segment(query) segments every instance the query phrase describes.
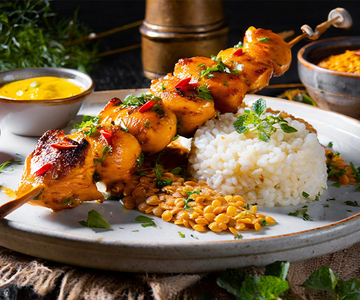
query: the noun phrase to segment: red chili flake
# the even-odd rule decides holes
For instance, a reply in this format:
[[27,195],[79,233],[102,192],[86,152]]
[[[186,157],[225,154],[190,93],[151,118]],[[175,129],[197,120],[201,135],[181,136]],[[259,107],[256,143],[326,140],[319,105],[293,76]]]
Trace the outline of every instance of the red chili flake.
[[106,140],[109,146],[111,143],[112,138],[112,134],[111,132],[104,129],[102,129],[98,131],[103,135]]
[[48,171],[51,169],[52,165],[52,163],[47,163],[45,164],[36,171],[34,173],[35,176],[39,176],[43,175]]
[[234,56],[242,56],[243,55],[243,51],[242,48],[240,48],[234,52],[233,55]]
[[159,100],[151,100],[149,101],[142,106],[140,107],[139,112],[145,112],[151,110],[153,107],[158,101]]
[[51,144],[51,147],[56,148],[54,149],[64,150],[72,148],[76,148],[78,145],[75,144],[75,145],[68,142],[64,142],[64,141],[62,142]]

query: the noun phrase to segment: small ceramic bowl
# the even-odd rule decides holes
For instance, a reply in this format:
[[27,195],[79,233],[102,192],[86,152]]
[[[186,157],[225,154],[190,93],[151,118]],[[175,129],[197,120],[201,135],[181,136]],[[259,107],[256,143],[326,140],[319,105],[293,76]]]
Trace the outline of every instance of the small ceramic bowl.
[[330,70],[322,68],[317,65],[321,60],[329,56],[343,53],[347,50],[356,50],[360,49],[360,37],[338,37],[317,41],[309,44],[300,49],[297,56],[298,60],[298,70],[300,79],[309,94],[319,107],[325,108],[334,111],[359,119],[360,119],[360,74],[340,72]]
[[76,83],[86,89],[81,93],[71,97],[47,100],[16,100],[0,97],[0,128],[11,132],[18,135],[31,136],[40,136],[46,131],[50,129],[56,129],[64,127],[74,118],[81,107],[86,97],[90,95],[94,89],[94,85],[92,79],[87,75],[77,70],[61,68],[31,68],[27,69],[19,69],[0,71],[0,86],[4,84],[19,80],[37,77],[50,76],[72,79]]

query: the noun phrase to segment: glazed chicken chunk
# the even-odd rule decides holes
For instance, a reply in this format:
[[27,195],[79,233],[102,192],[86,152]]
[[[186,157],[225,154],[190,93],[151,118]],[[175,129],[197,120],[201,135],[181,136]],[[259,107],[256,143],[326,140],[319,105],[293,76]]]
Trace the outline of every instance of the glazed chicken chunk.
[[17,196],[29,191],[34,186],[42,185],[44,189],[37,199],[29,202],[34,205],[45,206],[55,211],[59,211],[68,208],[76,207],[85,201],[98,200],[103,201],[104,197],[97,189],[93,177],[95,169],[93,152],[89,143],[84,138],[77,142],[67,137],[62,130],[49,130],[39,140],[35,149],[26,159],[21,181],[16,191]]

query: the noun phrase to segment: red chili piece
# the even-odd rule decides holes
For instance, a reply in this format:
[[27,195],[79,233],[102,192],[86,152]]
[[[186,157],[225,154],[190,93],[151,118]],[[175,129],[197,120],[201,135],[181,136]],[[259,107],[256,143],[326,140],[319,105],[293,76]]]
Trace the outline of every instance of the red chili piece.
[[234,52],[233,55],[234,56],[242,56],[243,55],[243,51],[242,48],[240,48]]
[[175,87],[177,89],[181,89],[190,83],[191,79],[191,77],[184,79],[179,82]]
[[40,176],[43,175],[48,171],[51,169],[52,165],[52,163],[48,163],[44,164],[41,168],[34,172],[35,177],[36,176]]
[[51,147],[56,148],[54,149],[64,150],[72,148],[75,148],[79,145],[75,145],[68,142],[58,142],[60,143],[51,144]]
[[112,138],[112,134],[111,132],[104,129],[102,129],[98,131],[103,135],[103,136],[106,140],[109,146],[111,143]]
[[158,101],[159,100],[151,100],[149,101],[142,106],[140,107],[139,112],[145,112],[151,110],[153,107]]

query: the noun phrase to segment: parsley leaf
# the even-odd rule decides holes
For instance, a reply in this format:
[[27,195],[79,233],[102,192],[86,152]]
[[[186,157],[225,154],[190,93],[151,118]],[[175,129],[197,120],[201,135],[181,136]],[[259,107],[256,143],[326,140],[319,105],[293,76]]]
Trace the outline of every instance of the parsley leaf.
[[297,132],[297,129],[289,125],[287,121],[282,118],[281,115],[275,116],[271,115],[266,117],[262,117],[265,112],[267,107],[266,102],[263,98],[259,98],[253,105],[251,110],[245,110],[243,115],[239,116],[233,124],[236,131],[240,134],[253,133],[257,133],[259,139],[266,142],[270,142],[270,136],[278,129],[274,125],[279,123],[280,129],[287,133]]
[[201,85],[199,88],[199,92],[197,96],[200,98],[211,101],[215,101],[214,100],[211,94],[209,89],[204,85]]
[[140,215],[135,218],[135,221],[139,223],[144,223],[140,225],[145,228],[145,227],[149,227],[151,226],[157,228],[159,228],[155,223],[153,220],[153,218],[151,218],[144,216]]
[[100,213],[95,210],[91,210],[88,212],[88,216],[87,221],[79,221],[80,224],[86,227],[93,228],[99,228],[110,229],[111,227],[111,226],[108,222]]

